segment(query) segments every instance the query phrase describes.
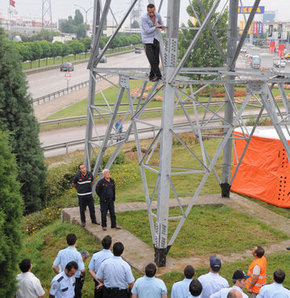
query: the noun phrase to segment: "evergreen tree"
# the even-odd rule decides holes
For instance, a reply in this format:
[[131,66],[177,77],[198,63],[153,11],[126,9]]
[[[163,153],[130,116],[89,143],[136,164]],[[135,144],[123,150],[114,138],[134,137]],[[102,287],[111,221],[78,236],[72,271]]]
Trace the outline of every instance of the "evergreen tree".
[[19,270],[17,264],[19,260],[18,257],[21,246],[21,241],[22,239],[20,229],[20,225],[22,222],[22,199],[20,193],[20,184],[17,180],[17,167],[15,158],[11,153],[8,143],[8,139],[7,135],[0,131],[0,190],[0,260],[0,297],[14,297],[16,286],[15,278],[18,270]]
[[[186,62],[185,67],[218,67],[223,66],[223,60],[208,28],[201,34],[201,35],[189,57]],[[222,48],[226,50],[227,40],[227,28],[228,12],[226,9],[219,18],[214,30]],[[179,59],[183,56],[193,39],[197,33],[197,30],[193,30],[183,29],[179,37]],[[194,28],[200,26],[197,21],[193,22],[193,18],[195,18],[194,12],[192,8],[193,7],[198,16],[198,18],[202,24],[205,18],[202,14],[196,0],[191,0],[192,6],[190,4],[187,8],[187,11],[191,19],[188,20],[188,27]],[[200,0],[207,14],[210,10],[213,5],[214,0]],[[212,17],[210,22],[213,26],[218,17],[218,13],[215,13]]]
[[29,213],[41,208],[44,189],[44,185],[46,174],[46,168],[44,164],[44,159],[38,136],[39,128],[38,123],[33,114],[32,101],[27,91],[27,85],[21,66],[20,57],[12,44],[7,41],[2,30],[0,30],[0,121],[1,129],[9,131],[11,136],[10,141],[13,154],[15,152],[18,169],[18,180],[21,184],[21,193],[24,199],[25,209],[25,213]]

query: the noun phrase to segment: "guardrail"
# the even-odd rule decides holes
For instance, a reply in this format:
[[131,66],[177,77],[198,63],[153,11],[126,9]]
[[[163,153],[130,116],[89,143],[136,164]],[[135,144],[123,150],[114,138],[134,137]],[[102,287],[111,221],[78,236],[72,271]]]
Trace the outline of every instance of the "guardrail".
[[[67,155],[69,152],[69,147],[74,147],[72,146],[80,145],[85,143],[85,139],[80,139],[76,140],[62,143],[44,146],[42,146],[43,151],[48,151],[65,148]],[[155,126],[151,126],[153,127],[141,128],[143,129],[138,129],[138,134],[147,133],[152,132],[152,136],[154,139],[156,132],[159,129]],[[188,130],[192,129],[189,123],[190,122],[182,122],[173,125],[174,129],[181,128],[185,128],[184,132],[185,131],[187,131],[185,126],[188,126]],[[244,120],[250,120],[254,117],[252,116],[257,116],[257,114],[251,114],[253,115],[248,115],[242,116],[243,121]],[[119,139],[120,135],[116,134],[112,134],[110,137],[109,141],[113,142],[115,139]],[[212,129],[219,129],[224,127],[215,125],[211,128],[207,127],[203,128],[208,130]],[[104,137],[104,135],[91,139],[94,141],[102,141]],[[222,119],[214,119],[216,120],[211,120],[211,122],[216,123],[222,123]],[[131,135],[134,134],[134,130],[132,128]],[[264,116],[267,117],[266,113]],[[124,132],[121,136],[123,135],[124,137]]]
[[[87,115],[80,115],[82,116],[69,117],[56,119],[50,120],[44,120],[39,122],[40,126],[49,125],[53,125],[57,124],[58,129],[59,128],[61,123],[76,122],[78,121],[80,126],[80,122],[85,120],[87,119]],[[159,113],[160,116],[163,109],[158,107],[159,108],[149,108],[144,110],[143,113],[150,113],[155,112]],[[98,119],[103,118],[107,118],[111,116],[111,113],[104,113],[102,114],[98,114],[94,115],[94,118]],[[121,116],[126,114],[126,111],[122,111],[124,112],[118,112],[117,114]],[[176,110],[178,110],[182,109],[181,107],[177,107]]]
[[[33,99],[33,104],[35,104],[39,105],[52,100],[61,96],[63,96],[72,92],[84,88],[89,85],[89,80],[87,80],[87,81],[76,84],[67,88],[62,89],[46,95]],[[107,78],[113,75],[108,75],[104,74],[103,77],[106,78]],[[98,81],[104,79],[101,77],[97,77],[96,80]]]

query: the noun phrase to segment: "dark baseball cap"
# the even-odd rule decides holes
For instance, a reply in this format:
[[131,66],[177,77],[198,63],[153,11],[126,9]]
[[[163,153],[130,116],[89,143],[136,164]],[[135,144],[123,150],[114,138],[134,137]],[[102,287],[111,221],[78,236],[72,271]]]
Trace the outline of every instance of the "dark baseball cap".
[[235,280],[245,279],[249,277],[243,270],[236,270],[233,275],[232,279]]
[[210,266],[214,271],[218,271],[221,267],[221,260],[218,258],[214,256],[211,256],[210,259]]

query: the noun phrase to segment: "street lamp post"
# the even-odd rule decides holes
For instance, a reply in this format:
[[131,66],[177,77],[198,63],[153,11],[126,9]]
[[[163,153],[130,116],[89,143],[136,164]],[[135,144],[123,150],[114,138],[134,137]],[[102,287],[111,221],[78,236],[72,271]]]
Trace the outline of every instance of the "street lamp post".
[[89,11],[90,10],[94,7],[91,7],[87,9],[86,9],[83,7],[79,5],[75,4],[73,5],[75,6],[82,9],[85,13],[85,24],[87,24],[87,14]]

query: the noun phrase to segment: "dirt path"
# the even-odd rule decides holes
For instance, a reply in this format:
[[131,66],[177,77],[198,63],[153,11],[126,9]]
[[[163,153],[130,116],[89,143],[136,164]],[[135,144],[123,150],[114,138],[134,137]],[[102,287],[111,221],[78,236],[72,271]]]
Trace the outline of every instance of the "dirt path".
[[[195,201],[194,205],[220,204],[224,204],[238,211],[255,216],[259,220],[288,234],[289,238],[288,240],[275,243],[271,243],[263,246],[268,254],[277,253],[285,253],[287,248],[290,244],[290,220],[271,211],[263,207],[236,194],[232,193],[230,199],[221,198],[220,195],[208,195],[200,197]],[[123,242],[125,246],[124,257],[134,268],[142,272],[145,264],[153,261],[154,257],[154,252],[153,248],[149,246],[129,232],[124,229],[117,231],[114,230],[102,231],[100,226],[87,224],[86,229],[98,239],[102,239],[105,235],[109,234],[113,237],[114,241],[119,241]],[[196,267],[208,266],[208,256],[195,256],[190,258],[174,259],[168,256],[166,267],[158,269],[158,274],[174,271],[183,271],[183,268],[189,263]],[[115,204],[116,212],[120,212],[138,210],[146,210],[146,202],[135,202],[133,203],[119,203]],[[227,261],[231,262],[243,260],[251,256],[251,248],[242,252],[223,255],[218,255],[223,262]],[[79,212],[79,208],[67,208],[62,210],[62,219],[68,221],[80,224]],[[170,207],[177,207],[179,203],[174,199],[170,199]],[[188,205],[190,198],[182,198],[181,203],[183,206]],[[100,215],[99,206],[96,206],[96,214],[99,221]],[[157,208],[157,201],[152,202],[152,208]]]

